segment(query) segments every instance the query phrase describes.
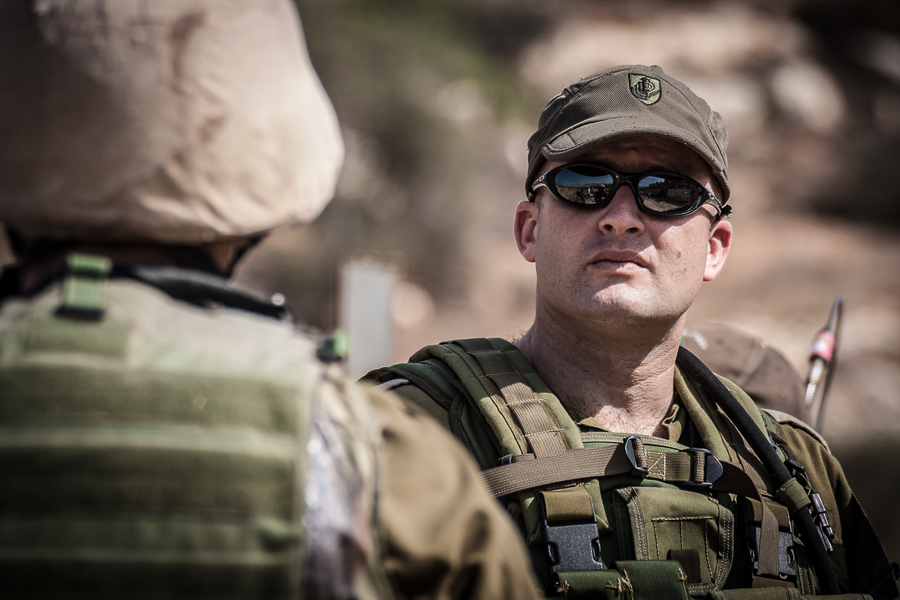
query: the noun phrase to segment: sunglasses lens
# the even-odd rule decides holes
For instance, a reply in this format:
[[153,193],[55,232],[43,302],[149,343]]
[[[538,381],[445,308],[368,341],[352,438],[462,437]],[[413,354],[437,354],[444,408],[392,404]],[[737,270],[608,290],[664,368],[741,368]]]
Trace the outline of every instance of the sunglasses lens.
[[549,172],[546,184],[557,198],[568,203],[583,206],[601,208],[608,204],[620,178],[636,187],[641,209],[647,213],[665,216],[679,216],[693,213],[709,196],[708,191],[698,183],[687,177],[672,173],[618,175],[613,171],[599,165],[577,164],[555,169]]
[[690,179],[671,175],[660,176],[654,175],[648,175],[640,179],[637,184],[638,191],[645,209],[649,212],[666,215],[684,214],[691,211],[697,207],[701,198],[701,187]]
[[557,171],[554,177],[554,185],[556,193],[562,200],[575,204],[592,206],[605,204],[615,183],[614,176],[601,168],[588,165],[579,165]]

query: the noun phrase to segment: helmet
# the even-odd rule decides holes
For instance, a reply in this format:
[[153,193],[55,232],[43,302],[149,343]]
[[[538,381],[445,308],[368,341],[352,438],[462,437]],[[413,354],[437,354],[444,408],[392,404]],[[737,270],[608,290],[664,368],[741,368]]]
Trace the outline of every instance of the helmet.
[[701,323],[684,330],[682,345],[697,356],[714,372],[732,381],[743,389],[761,408],[778,410],[792,415],[804,421],[808,420],[808,411],[804,400],[803,379],[783,354],[764,340],[750,333],[721,324],[713,323]]
[[0,219],[26,241],[40,239],[141,240],[185,244],[256,237],[280,225],[303,223],[314,219],[333,195],[344,152],[336,116],[308,58],[297,13],[291,0],[116,0],[8,0],[0,3]]

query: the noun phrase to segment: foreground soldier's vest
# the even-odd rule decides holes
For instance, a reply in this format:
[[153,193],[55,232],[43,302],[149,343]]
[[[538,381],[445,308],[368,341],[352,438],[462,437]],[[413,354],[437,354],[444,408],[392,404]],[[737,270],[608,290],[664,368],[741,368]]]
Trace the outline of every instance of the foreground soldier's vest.
[[[519,523],[531,553],[536,572],[550,594],[566,598],[731,598],[735,599],[790,598],[820,594],[821,587],[803,540],[796,533],[797,511],[813,509],[818,530],[830,547],[834,537],[824,506],[798,463],[794,463],[795,478],[777,487],[736,428],[680,370],[676,373],[676,389],[702,441],[703,448],[690,448],[660,438],[603,432],[582,432],[559,401],[515,347],[501,339],[469,339],[428,346],[413,356],[410,363],[372,372],[368,377],[391,386],[409,382],[429,396],[449,413],[450,430],[466,444],[479,463],[489,486]],[[782,461],[792,462],[775,440],[782,439],[779,424],[758,409],[739,388],[725,381],[760,431],[765,432]],[[895,575],[887,573],[883,597],[895,597]],[[843,571],[841,588],[874,590],[873,582],[853,586]]]
[[373,528],[375,465],[372,419],[360,390],[342,383],[316,358],[317,342],[296,332],[291,323],[261,315],[277,313],[278,308],[208,274],[178,269],[138,269],[113,280],[105,258],[71,257],[67,277],[28,298],[7,298],[0,311],[0,597],[31,598],[212,598],[387,597],[390,589],[379,569],[376,534]]

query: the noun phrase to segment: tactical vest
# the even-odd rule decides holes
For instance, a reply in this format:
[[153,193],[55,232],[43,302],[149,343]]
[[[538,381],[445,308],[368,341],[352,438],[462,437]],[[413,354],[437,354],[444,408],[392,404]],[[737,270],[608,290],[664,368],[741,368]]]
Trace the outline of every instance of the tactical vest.
[[374,472],[375,456],[362,456],[373,436],[366,402],[344,389],[326,365],[316,360],[317,342],[296,332],[291,324],[259,313],[277,313],[277,308],[209,274],[174,269],[145,269],[128,277],[109,279],[116,271],[105,258],[71,256],[66,277],[29,298],[7,298],[0,310],[0,586],[3,597],[32,598],[224,598],[387,597],[392,595],[377,562],[377,547],[371,538],[374,506]]
[[[821,587],[792,517],[812,506],[820,534],[827,540],[831,530],[824,507],[797,463],[794,477],[784,486],[776,486],[733,424],[678,370],[674,384],[703,441],[703,448],[690,448],[656,437],[605,432],[581,432],[563,406],[515,347],[502,339],[469,339],[428,346],[412,356],[409,363],[373,372],[367,377],[382,382],[407,380],[448,410],[450,429],[468,448],[482,468],[486,482],[518,522],[530,549],[535,570],[550,595],[565,598],[747,598],[793,598],[818,594]],[[756,407],[737,386],[724,381],[768,440],[779,439],[779,425]],[[781,461],[789,460],[782,448],[772,442]]]

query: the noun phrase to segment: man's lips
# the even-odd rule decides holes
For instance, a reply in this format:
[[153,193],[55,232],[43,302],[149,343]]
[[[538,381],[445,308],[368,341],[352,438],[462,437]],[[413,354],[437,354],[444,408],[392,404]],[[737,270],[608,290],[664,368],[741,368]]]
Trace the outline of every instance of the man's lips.
[[631,263],[644,268],[648,266],[646,260],[637,253],[625,250],[606,250],[596,254],[589,262],[593,264],[601,263],[605,262],[610,263]]

